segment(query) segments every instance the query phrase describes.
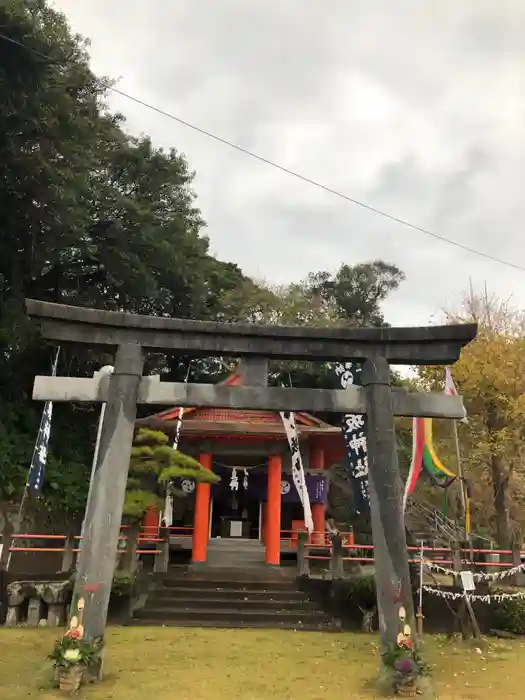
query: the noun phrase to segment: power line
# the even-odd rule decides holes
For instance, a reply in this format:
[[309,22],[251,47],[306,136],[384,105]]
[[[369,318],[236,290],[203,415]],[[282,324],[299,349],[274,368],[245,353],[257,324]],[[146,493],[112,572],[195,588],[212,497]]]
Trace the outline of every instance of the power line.
[[[399,218],[373,206],[363,202],[277,163],[224,138],[130,94],[109,85],[109,90],[133,102],[170,119],[198,133],[214,140],[256,160],[319,189],[387,219],[457,248],[491,261],[520,271],[525,273],[525,267],[519,265],[476,249],[412,223],[405,219]],[[58,63],[54,59],[0,32],[0,38],[5,40],[37,55],[52,63]]]

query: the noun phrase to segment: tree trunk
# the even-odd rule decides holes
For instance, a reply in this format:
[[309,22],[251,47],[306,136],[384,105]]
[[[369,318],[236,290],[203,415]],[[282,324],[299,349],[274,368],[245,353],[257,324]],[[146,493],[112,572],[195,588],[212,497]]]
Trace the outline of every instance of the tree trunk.
[[491,461],[491,470],[494,498],[494,504],[496,519],[497,542],[500,547],[506,549],[510,549],[512,545],[512,530],[509,513],[508,504],[508,478],[505,471],[501,457],[492,454]]
[[[512,531],[508,506],[508,494],[509,476],[501,456],[493,453],[490,458],[491,476],[493,489],[497,539],[499,547],[506,549],[511,549],[512,545]],[[498,431],[503,429],[505,424],[496,405],[491,405],[487,413],[487,426],[490,436],[493,437]]]

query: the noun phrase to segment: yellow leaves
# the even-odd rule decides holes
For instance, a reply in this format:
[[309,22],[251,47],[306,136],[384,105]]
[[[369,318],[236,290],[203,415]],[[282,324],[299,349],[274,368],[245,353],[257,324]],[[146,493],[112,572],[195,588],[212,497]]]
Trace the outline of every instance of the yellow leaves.
[[[512,518],[520,521],[525,515],[519,505],[525,498],[525,341],[523,325],[513,323],[510,317],[504,319],[501,313],[509,311],[498,306],[498,322],[489,308],[485,309],[478,337],[462,350],[460,359],[451,369],[458,393],[463,396],[468,416],[468,424],[459,426],[460,443],[463,467],[473,491],[474,523],[476,529],[483,525],[490,527],[494,517],[494,491],[500,479],[509,480],[508,505]],[[435,431],[438,451],[442,460],[453,469],[456,467],[454,446],[449,428],[445,421],[436,421]],[[442,391],[444,387],[444,371],[442,367],[417,368],[421,390]],[[493,472],[494,458],[498,459],[498,474],[496,478]],[[471,316],[461,320],[472,320]]]

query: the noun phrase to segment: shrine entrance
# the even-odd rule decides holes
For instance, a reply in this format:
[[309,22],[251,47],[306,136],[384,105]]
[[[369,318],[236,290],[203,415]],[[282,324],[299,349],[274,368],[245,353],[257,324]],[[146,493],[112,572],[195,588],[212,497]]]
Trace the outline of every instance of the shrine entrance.
[[[211,527],[210,532],[211,538],[232,538],[257,539],[261,538],[262,503],[257,492],[257,486],[253,484],[254,469],[240,466],[231,467],[223,465],[213,465],[214,472],[221,477],[221,481],[212,488],[210,512]],[[259,472],[258,482],[263,474]]]
[[[192,485],[192,506],[184,525],[192,535],[192,563],[206,563],[208,542],[217,539],[248,539],[261,542],[265,548],[266,562],[274,566],[279,564],[281,552],[296,551],[297,533],[305,528],[303,509],[293,480],[291,453],[282,419],[278,411],[209,407],[186,407],[179,425],[180,406],[175,406],[136,420],[136,429],[143,427],[164,432],[172,442],[179,435],[179,448],[183,453],[190,454],[221,478],[211,488],[203,484]],[[344,455],[344,442],[341,429],[325,422],[304,411],[296,411],[295,418],[315,531],[321,538],[325,530],[325,512],[327,496],[327,474],[331,467],[342,460]],[[214,387],[219,390],[246,387],[246,363],[241,361],[231,375]],[[157,510],[151,519],[158,523],[159,514]]]

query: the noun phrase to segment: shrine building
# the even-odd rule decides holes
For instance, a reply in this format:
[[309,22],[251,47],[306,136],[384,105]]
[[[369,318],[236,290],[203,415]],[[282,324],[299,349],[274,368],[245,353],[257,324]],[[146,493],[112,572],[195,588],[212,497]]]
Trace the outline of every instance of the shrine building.
[[[281,553],[296,548],[298,530],[305,530],[303,510],[292,476],[291,453],[280,414],[270,411],[206,408],[186,408],[183,415],[179,445],[181,452],[194,456],[206,469],[210,469],[222,479],[217,485],[199,484],[184,479],[177,485],[184,496],[174,496],[172,529],[187,534],[174,538],[181,546],[191,548],[192,563],[206,563],[208,543],[211,538],[242,538],[259,540],[264,546],[266,564],[280,565]],[[295,419],[314,525],[313,541],[324,541],[326,507],[329,483],[327,472],[333,465],[342,461],[344,453],[344,443],[341,429],[326,423],[305,412],[295,412]],[[174,439],[180,408],[174,407],[137,421],[137,426],[160,430]],[[238,368],[224,383],[230,386],[242,386],[242,371]],[[159,513],[154,508],[146,515],[145,527],[158,525]]]

